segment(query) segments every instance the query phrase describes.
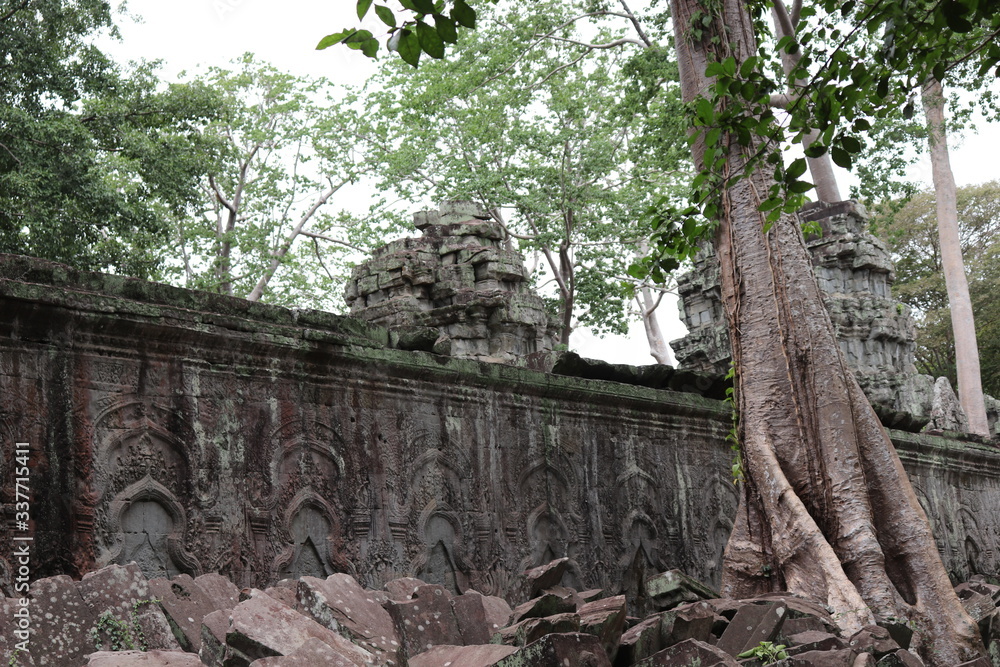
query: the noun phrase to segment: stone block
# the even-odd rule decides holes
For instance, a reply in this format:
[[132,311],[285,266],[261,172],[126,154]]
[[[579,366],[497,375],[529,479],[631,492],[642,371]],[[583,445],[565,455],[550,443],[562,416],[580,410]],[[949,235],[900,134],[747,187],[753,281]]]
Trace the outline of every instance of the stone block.
[[231,624],[231,610],[222,609],[209,614],[202,619],[201,634],[201,647],[199,651],[199,656],[203,663],[212,667],[221,667],[226,657],[226,640]]
[[[856,652],[864,650],[861,646],[864,637],[859,637],[858,645],[855,645],[853,640],[848,642],[841,638],[826,632],[818,631],[807,631],[788,636],[788,648],[786,652],[792,655],[814,651],[833,651],[850,648]],[[899,646],[892,642],[895,651]],[[870,646],[865,643],[865,647]],[[862,633],[858,633],[857,637]]]
[[580,631],[598,636],[610,660],[614,660],[621,635],[624,630],[626,618],[626,600],[624,594],[583,604],[577,611],[580,618]]
[[463,645],[463,640],[451,604],[451,597],[442,586],[426,584],[418,587],[412,599],[404,601],[389,600],[385,606],[394,623],[406,656],[412,656],[423,652],[436,645]]
[[504,658],[516,652],[518,647],[497,644],[488,644],[484,645],[456,646],[436,646],[425,652],[410,658],[408,662],[408,667],[491,667]]
[[511,613],[510,623],[516,623],[528,618],[544,617],[576,611],[576,606],[573,600],[554,593],[545,593],[515,607]]
[[127,651],[103,651],[90,654],[85,667],[204,667],[197,655],[179,650],[162,650],[158,649],[150,651],[131,650]]
[[147,581],[135,562],[125,566],[111,565],[85,575],[77,585],[84,600],[98,619],[106,612],[110,612],[118,621],[130,627],[137,624],[149,649],[176,649],[180,647],[160,606],[152,601],[152,597]]
[[702,602],[686,604],[663,613],[661,617],[661,638],[663,646],[669,646],[690,639],[708,642],[717,618],[714,608],[706,602]]
[[688,667],[694,664],[704,667],[740,667],[740,663],[735,658],[716,647],[701,641],[689,639],[661,651],[639,662],[635,663],[635,667]]
[[156,599],[166,618],[174,635],[182,650],[198,654],[201,646],[201,635],[202,619],[209,614],[221,608],[189,575],[182,574],[171,580],[156,578],[148,582],[151,595]]
[[496,596],[482,596],[482,600],[488,628],[491,635],[508,624],[512,611],[511,607],[504,599]]
[[693,602],[704,599],[718,598],[718,594],[696,580],[688,576],[679,570],[675,569],[655,575],[646,580],[645,585],[646,594],[656,609],[668,609],[686,602]]
[[[317,638],[309,638],[288,655],[262,658],[250,663],[250,667],[356,667],[357,663],[353,657],[345,654]],[[388,666],[399,663],[364,663],[367,664],[384,664]]]
[[763,641],[772,641],[777,635],[785,618],[787,607],[782,601],[777,603],[747,604],[740,608],[720,638],[716,646],[733,656],[737,656],[741,653],[756,646]]
[[580,631],[580,616],[575,613],[565,613],[539,618],[529,618],[502,629],[492,637],[491,642],[517,646],[525,646],[548,634],[554,634],[575,633]]
[[194,581],[214,602],[217,606],[217,609],[231,609],[239,603],[239,589],[225,576],[215,573],[208,573],[196,577]]
[[564,634],[548,634],[520,649],[515,653],[495,663],[495,667],[522,667],[526,665],[533,667],[612,667],[598,638],[592,635],[581,633],[566,633]]
[[796,654],[786,661],[789,667],[852,667],[858,654],[850,649],[842,649],[838,650],[814,650]]
[[396,664],[401,664],[400,656],[401,646],[392,618],[370,591],[366,591],[351,575],[339,573],[323,579],[312,577],[302,577],[298,583],[297,596],[303,610],[322,625],[339,633],[370,652],[380,661],[392,661]]
[[461,636],[463,645],[471,645],[488,644],[494,630],[487,619],[483,596],[475,591],[467,591],[466,593],[452,598],[451,603]]
[[663,648],[661,637],[661,615],[658,614],[643,620],[623,633],[620,639],[618,653],[614,664],[630,665],[653,655]]
[[542,591],[559,585],[568,570],[569,558],[563,557],[523,572],[526,597],[530,599]]
[[924,667],[923,661],[915,655],[906,650],[902,649],[887,655],[878,660],[877,667]]
[[226,665],[248,664],[257,659],[291,654],[308,639],[313,638],[324,642],[355,666],[360,667],[375,660],[372,654],[306,616],[261,592],[254,592],[253,596],[239,604],[232,610],[230,627],[226,637]]
[[893,638],[889,630],[879,626],[867,626],[850,637],[846,646],[857,652],[870,652],[877,659],[903,648]]
[[[27,637],[30,654],[19,652],[17,664],[25,667],[46,665],[53,666],[81,664],[85,655],[96,649],[88,633],[96,621],[96,615],[85,602],[74,581],[69,576],[61,575],[31,582],[31,596],[27,609],[30,620]],[[24,631],[14,613],[24,614],[21,598],[0,598],[0,610],[4,614],[0,621],[0,647],[5,658],[11,656],[17,644],[24,641]]]

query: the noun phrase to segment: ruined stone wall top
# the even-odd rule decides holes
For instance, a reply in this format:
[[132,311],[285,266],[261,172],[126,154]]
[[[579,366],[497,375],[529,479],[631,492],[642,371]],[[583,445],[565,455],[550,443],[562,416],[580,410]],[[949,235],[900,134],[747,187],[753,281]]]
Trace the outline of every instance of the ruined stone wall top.
[[424,236],[395,241],[374,251],[371,259],[356,268],[344,291],[351,315],[388,328],[405,348],[430,349],[439,354],[522,365],[529,354],[551,351],[556,341],[557,326],[547,312],[543,300],[531,290],[522,255],[510,247],[503,228],[470,202],[443,202],[438,210],[415,213],[414,223]]

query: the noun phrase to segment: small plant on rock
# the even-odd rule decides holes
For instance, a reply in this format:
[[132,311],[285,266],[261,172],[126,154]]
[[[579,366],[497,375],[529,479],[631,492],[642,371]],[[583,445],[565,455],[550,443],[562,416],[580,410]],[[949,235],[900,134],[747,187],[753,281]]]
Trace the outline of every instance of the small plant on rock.
[[107,610],[100,614],[94,626],[88,633],[97,650],[121,651],[132,650],[147,651],[148,647],[144,633],[139,622],[138,611],[139,607],[160,600],[138,600],[133,602],[129,620],[123,620],[117,617],[111,610]]
[[760,661],[764,665],[769,665],[789,657],[785,650],[785,645],[777,644],[767,641],[763,641],[756,646],[738,655],[737,658],[754,658]]

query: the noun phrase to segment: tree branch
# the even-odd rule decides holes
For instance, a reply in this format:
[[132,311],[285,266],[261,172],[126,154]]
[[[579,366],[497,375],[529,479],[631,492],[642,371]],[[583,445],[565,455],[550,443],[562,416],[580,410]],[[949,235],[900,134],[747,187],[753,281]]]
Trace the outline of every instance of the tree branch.
[[13,15],[27,7],[31,0],[23,0],[20,5],[16,6],[2,16],[0,16],[0,24],[10,19]]
[[653,43],[642,28],[637,18],[627,4],[625,0],[619,0],[629,20],[633,25],[643,44],[648,48],[652,47]]

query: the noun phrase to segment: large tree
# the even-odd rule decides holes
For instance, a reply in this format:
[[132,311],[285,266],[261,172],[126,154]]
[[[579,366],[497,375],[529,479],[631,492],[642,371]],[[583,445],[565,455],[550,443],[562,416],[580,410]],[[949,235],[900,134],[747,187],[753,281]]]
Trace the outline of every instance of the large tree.
[[[629,299],[634,295],[647,327],[654,356],[666,361],[666,347],[653,315],[660,300],[648,284],[637,286],[625,271],[646,236],[636,220],[659,194],[682,191],[681,183],[689,177],[675,67],[667,51],[633,38],[616,40],[581,3],[548,0],[525,8],[519,4],[481,13],[479,30],[464,34],[445,60],[427,62],[416,72],[401,62],[387,64],[369,83],[365,97],[370,124],[368,161],[377,166],[382,191],[395,191],[404,201],[475,199],[515,238],[520,250],[535,256],[539,282],[551,298],[565,344],[576,326],[588,326],[597,331],[625,331]],[[631,45],[631,54],[612,48],[615,43]],[[595,32],[587,39],[581,35],[580,23]]]
[[[721,269],[722,294],[736,369],[736,404],[745,489],[724,562],[724,590],[739,597],[767,590],[786,590],[826,602],[844,631],[851,632],[878,619],[905,619],[918,630],[918,649],[927,665],[950,667],[984,654],[977,628],[960,605],[941,562],[928,523],[889,438],[843,358],[821,296],[797,220],[788,210],[797,202],[783,193],[803,190],[796,178],[806,170],[804,159],[785,170],[769,142],[782,136],[766,106],[776,85],[762,74],[757,37],[763,28],[762,7],[735,0],[699,3],[694,0],[671,0],[683,96],[693,106],[695,127],[692,155],[701,172],[696,179],[695,198],[708,218],[716,220],[714,238]],[[942,49],[919,50],[903,27],[906,7],[860,5],[858,22],[869,21],[873,31],[888,21],[889,51],[879,60],[856,62],[839,50],[830,56],[819,76],[807,71],[811,59],[804,58],[787,74],[788,82],[817,81],[823,86],[797,89],[791,125],[800,140],[819,129],[806,155],[813,157],[829,149],[836,162],[848,165],[861,144],[837,125],[846,119],[859,130],[857,111],[869,96],[883,98],[896,70],[923,83]],[[686,225],[662,216],[660,239],[676,246],[675,252],[690,253]],[[952,3],[923,13],[950,23],[994,18]],[[416,6],[415,40],[422,20],[439,8]],[[985,42],[979,52],[1000,58],[1000,48]],[[854,4],[842,6],[831,0],[828,7],[850,16]],[[798,48],[795,39],[785,39],[782,48]],[[898,46],[912,63],[894,55]],[[327,41],[351,40],[354,32]]]
[[206,87],[178,85],[160,87],[153,66],[141,65],[126,72],[91,44],[92,37],[113,27],[110,3],[100,0],[17,0],[0,4],[0,158],[0,252],[27,254],[65,262],[82,269],[115,271],[147,278],[157,266],[157,251],[166,240],[166,212],[183,208],[191,199],[212,147],[202,142],[196,127],[219,113],[220,96]]

